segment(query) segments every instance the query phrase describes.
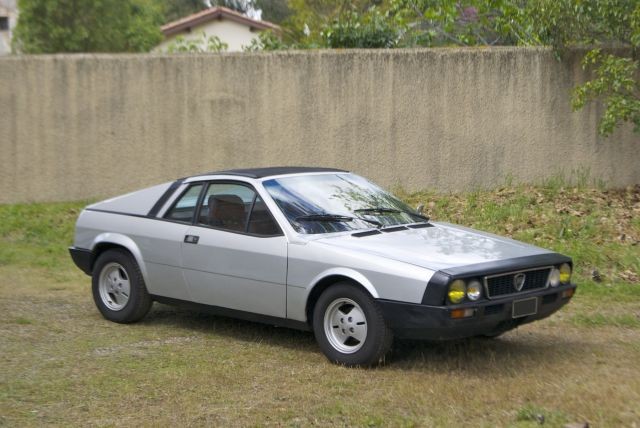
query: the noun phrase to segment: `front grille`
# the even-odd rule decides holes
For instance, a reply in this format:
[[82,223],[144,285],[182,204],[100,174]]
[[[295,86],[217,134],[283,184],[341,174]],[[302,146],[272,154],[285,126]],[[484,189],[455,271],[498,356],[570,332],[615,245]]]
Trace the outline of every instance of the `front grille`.
[[[484,278],[485,286],[488,298],[492,298],[527,292],[533,290],[545,288],[547,285],[551,267],[541,268],[488,276]],[[514,285],[514,278],[519,274],[525,274],[525,279],[521,290],[517,290]]]

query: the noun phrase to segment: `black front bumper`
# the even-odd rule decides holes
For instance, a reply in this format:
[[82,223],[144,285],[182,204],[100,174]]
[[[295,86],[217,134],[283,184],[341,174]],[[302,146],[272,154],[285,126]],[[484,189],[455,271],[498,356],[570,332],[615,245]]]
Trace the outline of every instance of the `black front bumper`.
[[92,251],[86,249],[71,247],[68,249],[72,259],[78,268],[79,268],[88,275],[92,275],[92,268],[94,257],[94,255]]
[[[459,339],[468,337],[499,334],[512,329],[520,325],[547,317],[569,302],[572,296],[563,297],[563,292],[575,292],[576,285],[572,284],[532,292],[500,299],[484,300],[480,302],[446,306],[433,306],[392,301],[379,299],[377,302],[381,308],[385,319],[389,326],[398,337],[415,339],[442,340]],[[512,313],[513,302],[523,299],[527,299],[537,297],[537,312],[532,315],[517,318],[513,318]],[[474,314],[467,318],[455,319],[450,316],[454,309],[469,309],[474,309]]]

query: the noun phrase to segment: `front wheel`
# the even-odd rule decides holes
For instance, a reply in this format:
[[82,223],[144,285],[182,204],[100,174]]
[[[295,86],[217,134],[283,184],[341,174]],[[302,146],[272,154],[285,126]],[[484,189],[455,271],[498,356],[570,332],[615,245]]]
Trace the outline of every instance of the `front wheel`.
[[320,347],[329,360],[335,363],[351,366],[369,366],[381,363],[390,349],[393,337],[392,331],[387,327],[381,312],[374,299],[367,293],[351,283],[344,282],[335,284],[323,292],[315,306],[313,317],[313,328],[316,339]]
[[145,283],[138,264],[128,252],[114,249],[106,251],[99,256],[94,266],[92,278],[92,289],[94,301],[101,314],[107,319],[119,323],[129,323],[137,321],[144,317],[152,305],[152,300],[146,289]]

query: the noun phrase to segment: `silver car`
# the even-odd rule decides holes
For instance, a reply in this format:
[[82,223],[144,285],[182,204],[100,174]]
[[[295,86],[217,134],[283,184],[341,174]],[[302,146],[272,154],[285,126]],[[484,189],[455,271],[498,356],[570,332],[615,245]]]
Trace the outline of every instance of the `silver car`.
[[482,336],[494,337],[525,323],[547,317],[569,301],[577,287],[571,283],[572,262],[569,257],[517,241],[450,224],[434,222],[368,180],[343,170],[299,167],[280,167],[221,171],[184,178],[86,206],[78,218],[71,255],[78,267],[92,277],[92,290],[96,306],[105,318],[120,323],[138,322],[149,310],[153,301],[190,306],[227,316],[313,331],[320,347],[330,361],[347,365],[373,365],[382,361],[388,352],[394,336],[435,340]]

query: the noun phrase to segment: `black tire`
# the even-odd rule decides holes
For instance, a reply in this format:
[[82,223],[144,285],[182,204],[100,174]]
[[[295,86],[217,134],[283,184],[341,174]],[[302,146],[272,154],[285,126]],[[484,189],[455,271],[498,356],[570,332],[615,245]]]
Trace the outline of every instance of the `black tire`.
[[[313,317],[313,328],[316,339],[322,351],[330,361],[347,366],[374,366],[385,362],[385,358],[389,351],[393,340],[393,334],[386,324],[381,311],[373,298],[365,291],[355,284],[346,282],[340,282],[331,286],[321,294],[314,308]],[[335,339],[335,334],[328,338],[325,328],[325,314],[331,311],[330,307],[337,309],[341,303],[348,308],[349,303],[344,300],[349,300],[356,303],[364,316],[366,327],[366,337],[360,342],[350,336],[345,344],[352,339],[356,343],[353,347],[359,347],[356,351],[343,352],[330,342]],[[329,327],[338,330],[334,325]],[[344,318],[349,318],[347,313]]]
[[[103,316],[108,320],[119,323],[132,323],[140,320],[147,314],[153,302],[147,291],[143,276],[137,263],[127,250],[112,249],[100,254],[93,267],[92,280],[92,291],[95,304]],[[100,282],[104,269],[107,274],[107,269],[116,270],[128,281],[129,287],[126,303],[122,303],[122,308],[113,308],[118,306],[114,294],[109,293],[103,298],[100,288]],[[124,291],[113,291],[117,294]],[[111,295],[115,299],[110,299]]]

